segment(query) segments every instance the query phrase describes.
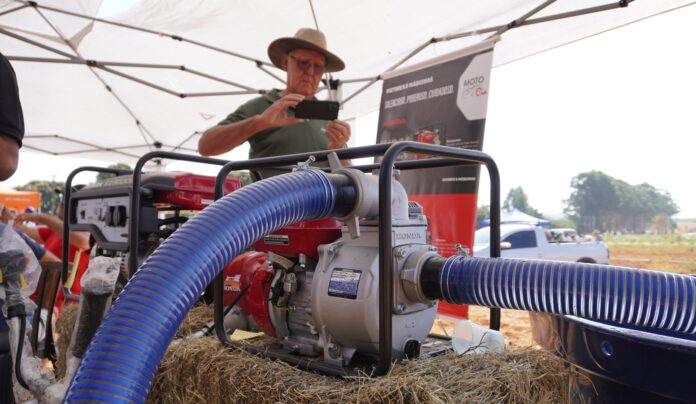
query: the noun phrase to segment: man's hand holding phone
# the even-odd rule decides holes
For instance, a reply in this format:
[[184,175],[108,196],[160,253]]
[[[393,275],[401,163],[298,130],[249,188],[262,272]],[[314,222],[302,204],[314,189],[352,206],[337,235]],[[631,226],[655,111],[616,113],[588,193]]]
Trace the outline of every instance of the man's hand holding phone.
[[292,94],[287,94],[276,101],[261,114],[256,118],[262,123],[262,127],[266,128],[270,128],[295,124],[303,123],[305,119],[296,118],[289,113],[289,108],[295,108],[299,103],[303,101],[305,97],[299,94],[291,93]]

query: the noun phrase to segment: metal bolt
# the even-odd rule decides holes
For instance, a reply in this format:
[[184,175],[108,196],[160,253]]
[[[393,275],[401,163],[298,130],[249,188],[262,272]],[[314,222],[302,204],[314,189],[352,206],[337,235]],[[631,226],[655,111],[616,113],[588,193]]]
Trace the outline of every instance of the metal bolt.
[[398,303],[396,307],[396,312],[399,314],[401,314],[405,312],[406,308],[406,306],[402,303]]
[[294,171],[305,170],[310,168],[310,164],[316,161],[316,159],[312,154],[307,160],[303,162],[299,162],[297,167],[292,170]]
[[338,249],[338,245],[332,245],[329,247],[329,251],[333,254],[337,253]]
[[341,357],[341,347],[331,342],[328,346],[328,351],[331,358],[336,359],[340,357]]
[[399,258],[402,258],[406,256],[406,250],[403,248],[397,248],[395,251],[395,256]]
[[461,246],[463,245],[459,243],[456,243],[455,246],[454,246],[457,251],[458,255],[463,256],[469,256],[469,252],[470,252],[469,248],[465,246]]

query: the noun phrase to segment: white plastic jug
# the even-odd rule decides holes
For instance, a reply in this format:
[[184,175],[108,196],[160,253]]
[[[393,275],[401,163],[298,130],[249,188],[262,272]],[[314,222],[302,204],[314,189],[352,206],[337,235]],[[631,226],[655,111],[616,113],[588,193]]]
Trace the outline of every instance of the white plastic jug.
[[453,349],[457,354],[470,353],[499,353],[504,351],[506,343],[505,338],[501,332],[483,327],[468,320],[459,320],[455,326],[451,341]]

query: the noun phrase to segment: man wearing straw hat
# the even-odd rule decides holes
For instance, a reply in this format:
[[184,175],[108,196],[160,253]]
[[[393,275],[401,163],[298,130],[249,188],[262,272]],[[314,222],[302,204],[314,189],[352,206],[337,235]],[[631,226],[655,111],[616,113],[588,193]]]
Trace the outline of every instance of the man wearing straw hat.
[[[288,115],[288,108],[293,108],[304,99],[312,99],[317,90],[324,72],[336,72],[345,68],[343,61],[327,49],[325,36],[322,32],[309,28],[302,28],[292,37],[279,38],[268,46],[268,54],[272,63],[287,73],[286,88],[282,90],[274,89],[264,95],[248,101],[216,126],[207,130],[202,136],[198,145],[199,153],[205,156],[219,155],[233,149],[246,141],[250,143],[249,158],[267,157],[315,151],[337,149],[345,146],[351,135],[350,125],[340,120],[327,121],[298,119]],[[276,170],[262,170],[264,177],[281,173]]]

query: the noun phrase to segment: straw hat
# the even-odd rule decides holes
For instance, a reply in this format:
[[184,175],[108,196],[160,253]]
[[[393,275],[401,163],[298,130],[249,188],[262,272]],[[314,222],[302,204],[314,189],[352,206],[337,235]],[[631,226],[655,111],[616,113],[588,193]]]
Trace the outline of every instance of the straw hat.
[[345,63],[337,56],[327,50],[326,39],[324,34],[320,31],[309,28],[300,28],[293,37],[285,37],[277,39],[270,44],[268,48],[268,55],[272,63],[277,67],[282,69],[281,60],[281,56],[295,49],[301,48],[315,51],[324,55],[326,59],[326,71],[331,73],[345,69]]

